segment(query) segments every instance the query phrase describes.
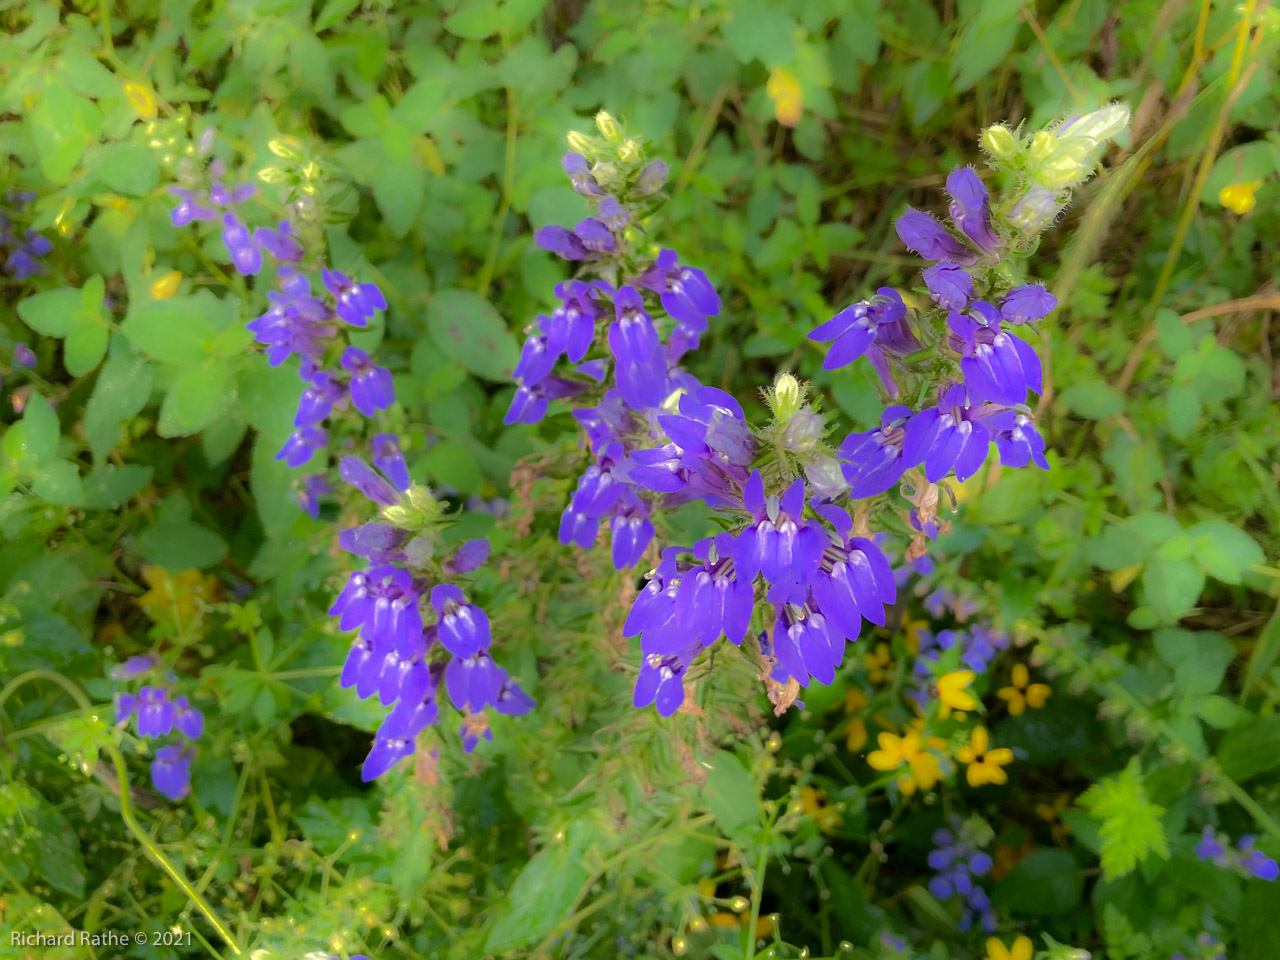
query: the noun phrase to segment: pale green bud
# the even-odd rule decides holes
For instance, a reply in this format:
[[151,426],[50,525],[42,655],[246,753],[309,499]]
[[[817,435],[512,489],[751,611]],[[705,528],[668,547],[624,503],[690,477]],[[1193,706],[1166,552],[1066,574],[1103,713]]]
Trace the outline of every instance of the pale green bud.
[[634,138],[629,138],[622,143],[618,150],[618,157],[622,162],[631,163],[638,162],[641,157],[640,142]]
[[1059,189],[1075,185],[1086,179],[1093,168],[1079,159],[1068,154],[1058,156],[1038,167],[1034,176],[1035,181],[1044,186],[1053,189]]
[[790,420],[800,408],[803,398],[803,392],[799,383],[794,376],[789,373],[782,373],[777,379],[774,385],[773,410],[777,419],[782,422]]
[[285,182],[288,178],[288,173],[284,170],[278,167],[266,167],[258,172],[257,176],[263,182],[269,184],[275,184]]
[[1118,135],[1128,126],[1131,116],[1131,111],[1128,105],[1123,103],[1116,103],[1078,118],[1069,119],[1063,122],[1055,131],[1059,137],[1078,137],[1090,139],[1099,144]]
[[567,139],[570,149],[579,154],[589,157],[594,154],[594,143],[592,138],[578,131],[572,131],[567,135]]
[[294,159],[300,156],[303,145],[302,141],[296,137],[288,135],[284,135],[270,140],[268,146],[271,152],[282,159]]
[[1046,131],[1040,131],[1033,136],[1030,148],[1030,157],[1036,162],[1042,161],[1049,157],[1058,146],[1058,140],[1053,134]]
[[595,116],[595,122],[598,130],[605,139],[611,142],[621,142],[623,135],[620,127],[611,114],[602,110]]
[[806,407],[790,417],[782,434],[781,445],[793,453],[804,454],[814,450],[825,431],[825,423],[823,417]]
[[1038,234],[1052,223],[1064,206],[1051,191],[1043,187],[1032,187],[1016,204],[1005,218],[1011,225],[1027,235]]
[[982,133],[981,142],[984,149],[995,158],[999,160],[1010,160],[1018,153],[1018,141],[1008,127],[1002,124],[996,124],[986,128]]

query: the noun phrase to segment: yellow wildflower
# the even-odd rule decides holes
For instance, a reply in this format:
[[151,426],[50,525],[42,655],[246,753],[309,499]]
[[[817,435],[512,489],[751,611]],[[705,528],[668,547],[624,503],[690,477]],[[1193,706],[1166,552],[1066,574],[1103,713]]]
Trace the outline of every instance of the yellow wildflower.
[[150,589],[134,601],[155,623],[173,626],[182,631],[197,620],[203,605],[215,601],[219,596],[218,581],[212,573],[202,576],[198,569],[189,569],[172,573],[161,566],[152,565],[141,568],[141,576]]
[[923,620],[910,620],[903,623],[903,630],[906,644],[908,651],[914,655],[919,651],[920,637],[920,630],[928,628],[930,622]]
[[1062,812],[1070,802],[1070,795],[1064,792],[1056,798],[1052,805],[1041,802],[1035,805],[1036,813],[1050,825],[1051,835],[1056,843],[1065,846],[1067,836],[1070,832],[1069,826],[1059,820]]
[[711,916],[710,921],[713,926],[728,928],[736,928],[740,926],[740,921],[736,915],[729,913],[720,912]]
[[784,126],[795,127],[801,118],[803,107],[803,95],[801,86],[795,76],[785,68],[775,67],[771,71],[766,87],[766,94],[773,100],[776,120]]
[[150,286],[150,292],[153,299],[162,300],[170,298],[177,292],[182,279],[182,273],[177,270],[172,270],[155,279]]
[[852,715],[846,728],[846,745],[848,750],[853,753],[860,752],[868,741],[868,733],[865,721],[858,713],[867,706],[866,696],[860,688],[855,686],[851,686],[847,688],[844,709],[845,713]]
[[1002,784],[1007,782],[1007,773],[1001,768],[1014,760],[1013,752],[1007,748],[989,749],[989,735],[985,727],[979,726],[972,729],[970,744],[963,747],[957,752],[957,759],[968,765],[967,780],[970,786],[977,787],[987,784]]
[[894,664],[888,644],[881,642],[874,647],[873,651],[864,655],[864,660],[867,664],[870,681],[875,684],[882,684],[888,681],[894,671]]
[[141,84],[133,81],[126,81],[123,85],[123,93],[140,118],[148,120],[155,118],[157,114],[157,102],[151,91]]
[[894,770],[905,764],[910,768],[897,778],[898,785],[904,794],[911,795],[918,789],[928,792],[941,778],[941,772],[937,756],[932,753],[922,751],[920,734],[913,729],[900,736],[885,732],[878,735],[879,749],[868,755],[867,762],[874,769],[887,772]]
[[1029,671],[1025,664],[1020,663],[1014,666],[1011,679],[1012,685],[1000,689],[996,694],[1002,699],[1008,701],[1010,714],[1016,716],[1022,714],[1028,706],[1035,708],[1043,708],[1052,691],[1048,685],[1040,683],[1030,683]]
[[1234,183],[1224,187],[1220,191],[1218,197],[1219,202],[1226,208],[1239,215],[1244,215],[1252,211],[1256,205],[1255,191],[1262,185],[1260,180]]
[[965,689],[975,679],[975,673],[970,670],[950,672],[939,679],[937,685],[938,696],[942,704],[941,717],[946,718],[951,710],[964,711],[971,711],[977,706],[978,700]]
[[1015,939],[1011,947],[1006,947],[1002,941],[994,937],[987,939],[987,960],[1030,960],[1034,952],[1033,943],[1029,937],[1022,935]]
[[704,878],[698,881],[697,886],[700,895],[709,900],[715,896],[716,888],[715,882],[708,878]]

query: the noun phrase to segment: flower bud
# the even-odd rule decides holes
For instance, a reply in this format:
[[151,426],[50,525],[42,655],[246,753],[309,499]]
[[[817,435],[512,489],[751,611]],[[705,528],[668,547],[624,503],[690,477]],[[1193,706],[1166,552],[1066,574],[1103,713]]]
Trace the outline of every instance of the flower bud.
[[1051,191],[1043,187],[1032,187],[1015,205],[1006,218],[1011,225],[1028,235],[1036,235],[1052,223],[1064,206]]
[[154,280],[151,285],[150,292],[153,299],[158,300],[168,299],[176,293],[182,280],[182,273],[177,270],[173,270]]
[[641,157],[640,142],[635,138],[629,138],[622,143],[618,150],[618,157],[622,162],[631,163],[638,162]]
[[302,142],[299,138],[288,135],[283,135],[269,141],[268,148],[275,155],[283,159],[294,159],[298,157],[303,146]]
[[1059,137],[1077,137],[1090,139],[1099,144],[1120,134],[1129,124],[1131,113],[1129,106],[1123,103],[1116,103],[1080,117],[1066,120],[1055,130]]
[[1075,185],[1086,179],[1092,171],[1092,165],[1069,153],[1057,155],[1037,168],[1033,177],[1035,181],[1044,186],[1054,189],[1059,189]]
[[668,178],[668,166],[664,161],[654,160],[643,168],[635,185],[635,192],[641,196],[647,196],[655,193],[662,189]]
[[133,81],[126,81],[123,85],[123,93],[139,118],[149,120],[156,117],[158,110],[157,101],[153,94],[143,85]]
[[983,132],[981,138],[981,143],[984,149],[996,159],[1001,160],[1009,160],[1016,156],[1018,149],[1018,141],[1008,127],[1002,124],[996,124],[986,128]]
[[1044,160],[1050,156],[1058,146],[1058,140],[1053,134],[1046,131],[1040,131],[1033,136],[1030,149],[1030,156],[1032,160],[1039,162]]
[[777,419],[782,422],[789,421],[799,409],[803,398],[803,393],[799,383],[794,376],[789,373],[781,373],[775,382],[774,387],[773,410]]
[[623,138],[623,134],[616,120],[606,111],[601,110],[595,117],[595,122],[598,130],[605,139],[611,142],[620,142]]
[[823,417],[806,407],[793,415],[787,423],[782,435],[781,444],[784,448],[794,453],[803,454],[813,450],[825,432],[826,427]]
[[257,177],[263,182],[269,184],[283,183],[288,179],[288,175],[286,171],[279,167],[266,167],[258,172]]
[[567,141],[571,150],[585,156],[590,156],[595,153],[593,139],[590,137],[577,131],[571,131],[567,136]]

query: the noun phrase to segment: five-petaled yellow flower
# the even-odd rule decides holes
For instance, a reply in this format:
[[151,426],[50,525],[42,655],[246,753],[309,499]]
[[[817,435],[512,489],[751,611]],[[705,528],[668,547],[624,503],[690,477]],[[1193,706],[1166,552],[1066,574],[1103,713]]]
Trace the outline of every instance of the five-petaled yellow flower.
[[874,769],[888,772],[906,764],[910,768],[897,778],[898,785],[905,795],[912,795],[919,789],[927,792],[932,789],[941,778],[941,772],[937,755],[922,750],[919,732],[912,730],[900,736],[885,732],[878,735],[879,749],[868,755],[867,762]]
[[1262,181],[1245,181],[1231,184],[1220,189],[1218,200],[1226,208],[1239,215],[1244,215],[1253,210],[1256,205],[1255,193]]
[[988,730],[981,726],[972,729],[970,744],[963,747],[956,754],[961,763],[969,764],[966,775],[969,786],[977,787],[987,784],[1002,784],[1007,782],[1007,773],[1001,768],[1013,761],[1014,755],[1009,748],[990,749]]
[[1027,707],[1042,708],[1051,693],[1051,687],[1042,683],[1030,683],[1029,671],[1025,664],[1019,663],[1012,670],[1012,685],[1000,689],[996,694],[1002,699],[1008,701],[1010,714],[1017,716],[1023,713]]
[[974,680],[975,673],[970,670],[950,672],[939,678],[937,685],[938,695],[943,706],[940,715],[944,718],[948,716],[951,710],[962,711],[972,711],[977,705],[977,699],[964,689]]
[[889,679],[893,672],[894,664],[888,644],[881,642],[874,647],[873,651],[864,655],[864,659],[869,669],[869,680],[875,684],[883,684]]
[[828,832],[839,827],[842,823],[842,818],[838,810],[827,802],[826,792],[810,786],[800,787],[799,804],[800,812],[812,818],[822,832]]
[[1015,939],[1011,947],[1006,947],[1002,941],[994,937],[987,939],[987,960],[1031,960],[1034,950],[1032,940],[1024,934]]
[[861,751],[868,741],[868,733],[865,721],[859,713],[867,706],[866,696],[860,688],[855,686],[851,686],[847,688],[844,708],[845,713],[851,715],[846,728],[846,745],[848,750],[853,753]]

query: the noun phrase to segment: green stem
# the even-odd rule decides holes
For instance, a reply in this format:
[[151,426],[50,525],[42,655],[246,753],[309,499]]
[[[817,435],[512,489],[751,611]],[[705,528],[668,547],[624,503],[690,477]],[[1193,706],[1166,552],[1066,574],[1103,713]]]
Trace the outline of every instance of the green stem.
[[[116,744],[107,740],[103,745],[112,760],[118,781],[121,818],[147,854],[174,882],[203,915],[236,956],[243,956],[243,951],[231,933],[205,900],[159,850],[155,843],[137,821],[133,806],[126,763]],[[21,674],[8,683],[0,693],[0,710],[16,690],[25,684],[37,680],[46,680],[59,686],[86,712],[93,710],[93,705],[77,685],[62,675],[51,670],[35,669]]]

